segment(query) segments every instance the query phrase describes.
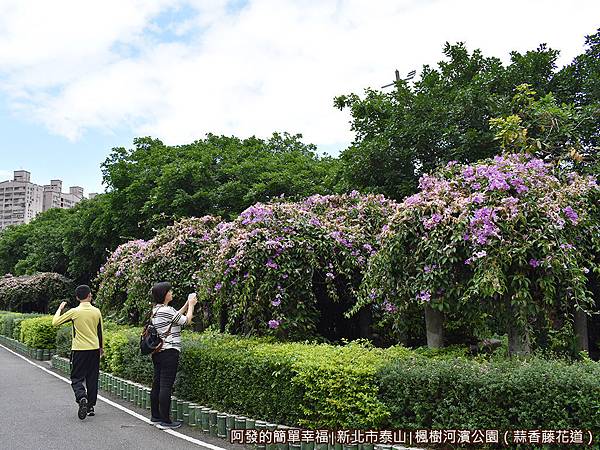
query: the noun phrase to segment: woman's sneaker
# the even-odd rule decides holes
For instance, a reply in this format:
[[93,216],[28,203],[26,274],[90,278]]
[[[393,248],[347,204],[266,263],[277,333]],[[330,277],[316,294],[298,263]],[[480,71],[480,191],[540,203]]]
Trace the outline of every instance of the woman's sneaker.
[[87,409],[87,415],[90,416],[95,416],[95,411],[93,406],[88,406]]
[[85,419],[87,415],[88,408],[87,407],[87,399],[84,397],[79,400],[78,417],[81,420]]
[[182,425],[182,421],[173,421],[169,423],[161,422],[156,425],[158,429],[176,429],[181,427]]

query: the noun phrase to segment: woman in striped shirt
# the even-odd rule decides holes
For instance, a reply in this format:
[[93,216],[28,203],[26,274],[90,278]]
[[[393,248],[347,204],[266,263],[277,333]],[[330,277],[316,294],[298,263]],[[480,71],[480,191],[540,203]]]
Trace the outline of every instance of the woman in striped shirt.
[[167,282],[163,282],[153,285],[152,294],[155,304],[152,311],[151,322],[156,328],[163,341],[163,345],[160,351],[153,354],[154,375],[151,393],[151,420],[158,427],[162,429],[169,428],[173,429],[181,427],[181,422],[171,420],[170,415],[172,391],[176,376],[181,348],[181,326],[190,323],[193,317],[193,311],[197,301],[195,294],[190,294],[184,306],[178,311],[169,305],[173,298],[171,284]]

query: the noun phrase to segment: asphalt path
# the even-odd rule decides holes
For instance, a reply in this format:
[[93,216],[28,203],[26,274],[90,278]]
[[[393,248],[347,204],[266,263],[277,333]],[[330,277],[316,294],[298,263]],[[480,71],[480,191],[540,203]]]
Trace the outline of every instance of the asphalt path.
[[229,444],[226,440],[210,437],[184,426],[175,432],[160,430],[146,422],[147,411],[135,407],[111,397],[103,391],[98,392],[107,400],[98,399],[95,416],[80,421],[77,416],[77,407],[70,384],[36,366],[51,370],[48,362],[29,361],[0,345],[0,448],[8,450],[17,449],[98,449],[145,449],[177,449],[240,450],[244,447]]

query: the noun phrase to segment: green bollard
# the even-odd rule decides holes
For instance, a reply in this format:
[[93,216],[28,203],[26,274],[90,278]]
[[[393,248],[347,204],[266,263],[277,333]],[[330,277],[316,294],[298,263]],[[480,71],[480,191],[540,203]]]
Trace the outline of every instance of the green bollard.
[[226,418],[227,418],[226,414],[219,413],[218,415],[217,413],[217,437],[222,438],[226,438],[227,436]]
[[145,397],[144,392],[144,388],[143,386],[139,386],[138,388],[137,395],[138,395],[137,406],[141,408],[144,408],[144,399]]
[[183,408],[182,417],[183,423],[189,425],[189,416],[190,406],[190,402],[186,401],[184,401],[183,404]]
[[359,450],[374,450],[374,447],[376,447],[372,444],[362,444]]
[[358,445],[354,444],[355,445],[345,445],[343,446],[343,450],[358,450]]
[[178,400],[176,397],[172,397],[171,406],[171,420],[176,420],[177,416],[178,404]]
[[[278,445],[277,443],[277,449],[280,450],[289,450],[290,447],[288,443],[282,444],[283,443],[279,443]],[[287,430],[291,428],[289,427],[281,425],[278,425],[277,428],[279,430]]]
[[118,397],[122,399],[124,399],[126,394],[126,383],[124,380],[120,379],[119,380],[119,388]]
[[210,423],[209,416],[210,408],[202,407],[201,410],[201,419],[202,431],[206,433],[210,433]]
[[256,423],[254,419],[246,418],[246,422],[245,427],[246,430],[250,430],[255,429]]
[[[278,444],[272,443],[266,445],[266,450],[277,450],[278,446]],[[267,430],[274,431],[277,429],[277,425],[275,424],[267,423],[266,426]]]
[[328,444],[324,444],[320,443],[315,445],[315,450],[327,450],[328,448]]
[[214,410],[210,409],[212,410],[209,410],[209,431],[210,435],[217,436],[217,417],[218,411]]
[[230,442],[231,438],[231,430],[236,428],[235,427],[235,415],[228,414],[226,420],[227,438]]
[[242,430],[246,429],[246,417],[242,416],[235,416],[234,419],[234,429],[238,430]]
[[148,410],[152,409],[151,408],[151,390],[146,388],[144,389],[145,395],[145,408]]
[[189,414],[188,425],[193,428],[197,427],[196,414],[197,410],[198,412],[198,405],[191,403],[189,406]]
[[266,444],[265,442],[261,443],[260,441],[261,431],[263,435],[265,430],[267,430],[267,423],[263,421],[256,421],[255,423],[255,427],[258,433],[259,439],[258,437],[257,443],[255,446],[256,449],[261,450],[266,450]]
[[178,400],[177,405],[177,407],[176,420],[181,421],[183,421],[183,409],[184,403],[182,400]]
[[301,450],[314,450],[315,444],[314,442],[302,442],[301,445]]

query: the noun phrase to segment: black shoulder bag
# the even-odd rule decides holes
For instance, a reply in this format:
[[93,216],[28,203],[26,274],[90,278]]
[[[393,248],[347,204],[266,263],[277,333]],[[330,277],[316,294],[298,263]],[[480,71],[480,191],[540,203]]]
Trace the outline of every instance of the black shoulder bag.
[[160,308],[159,306],[154,312],[145,326],[140,339],[140,350],[142,355],[147,355],[159,352],[162,348],[164,341],[170,334],[173,323],[172,321],[163,339],[158,332],[157,328],[152,324],[152,320]]

